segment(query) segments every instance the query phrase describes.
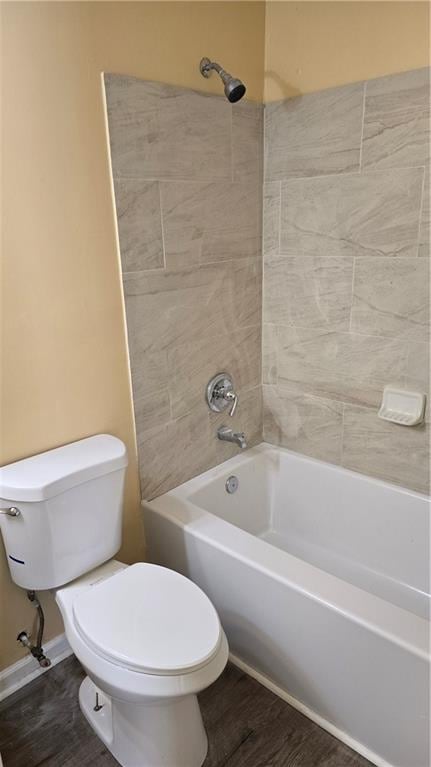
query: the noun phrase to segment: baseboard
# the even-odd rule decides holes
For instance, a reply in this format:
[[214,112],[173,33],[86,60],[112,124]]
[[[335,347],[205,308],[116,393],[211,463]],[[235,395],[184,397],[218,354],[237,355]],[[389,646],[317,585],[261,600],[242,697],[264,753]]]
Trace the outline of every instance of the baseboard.
[[329,722],[292,696],[287,691],[275,684],[272,680],[243,661],[236,655],[230,653],[229,658],[232,664],[236,666],[293,707],[308,718],[369,761],[377,767],[394,767],[390,763],[385,760]]
[[[378,767],[394,767],[385,760],[332,724],[292,696],[287,691],[280,687],[265,675],[255,669],[235,655],[230,653],[229,658],[231,663],[246,673],[332,735]],[[4,699],[34,679],[45,673],[62,660],[72,655],[72,651],[64,633],[44,644],[45,653],[51,659],[51,666],[45,669],[41,668],[35,659],[30,655],[0,672],[0,700]]]
[[37,677],[47,672],[54,666],[61,661],[72,654],[72,651],[64,633],[43,644],[45,654],[51,661],[51,666],[45,669],[40,667],[37,661],[31,654],[0,672],[0,700],[4,699]]

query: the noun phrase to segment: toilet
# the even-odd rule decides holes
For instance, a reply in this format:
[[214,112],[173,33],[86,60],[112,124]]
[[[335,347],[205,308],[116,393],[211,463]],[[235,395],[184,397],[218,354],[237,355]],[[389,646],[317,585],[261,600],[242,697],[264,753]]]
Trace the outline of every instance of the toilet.
[[66,636],[74,653],[87,673],[78,693],[81,710],[95,732],[123,767],[200,767],[205,760],[208,744],[196,695],[215,681],[224,669],[228,656],[228,645],[215,608],[200,588],[177,572],[150,563],[139,563],[128,566],[113,558],[120,547],[123,491],[127,457],[124,443],[110,435],[97,435],[0,468],[0,506],[6,513],[0,514],[0,525],[11,575],[15,583],[27,590],[52,589],[63,618]]

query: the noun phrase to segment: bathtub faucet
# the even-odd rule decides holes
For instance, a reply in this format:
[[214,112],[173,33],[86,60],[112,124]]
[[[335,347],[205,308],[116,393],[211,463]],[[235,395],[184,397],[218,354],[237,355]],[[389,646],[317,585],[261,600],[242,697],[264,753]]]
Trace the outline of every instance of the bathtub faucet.
[[247,446],[245,435],[243,432],[234,432],[231,428],[224,426],[220,426],[217,431],[217,435],[220,440],[234,443],[238,445],[241,449],[245,449]]

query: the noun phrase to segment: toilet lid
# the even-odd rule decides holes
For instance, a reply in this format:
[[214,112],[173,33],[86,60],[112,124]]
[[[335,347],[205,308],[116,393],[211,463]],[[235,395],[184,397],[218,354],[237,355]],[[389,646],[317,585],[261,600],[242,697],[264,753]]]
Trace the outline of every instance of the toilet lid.
[[130,566],[116,574],[94,585],[78,596],[73,604],[74,622],[83,639],[98,653],[111,661],[127,668],[145,673],[163,675],[185,673],[205,664],[217,651],[221,638],[221,629],[217,612],[208,598],[198,586],[177,572],[158,566],[145,563],[139,563]]

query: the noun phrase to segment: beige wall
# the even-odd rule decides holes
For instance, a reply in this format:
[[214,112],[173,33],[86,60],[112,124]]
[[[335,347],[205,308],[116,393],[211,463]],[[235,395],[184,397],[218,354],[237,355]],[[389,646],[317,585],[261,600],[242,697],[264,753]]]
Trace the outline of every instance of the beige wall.
[[[249,98],[262,100],[264,6],[258,3],[2,3],[3,99],[3,161],[5,197],[3,227],[3,317],[1,431],[1,460],[2,464],[96,432],[109,431],[125,440],[130,455],[125,512],[123,559],[130,561],[143,556],[143,537],[138,514],[139,494],[118,259],[116,249],[105,134],[100,73],[105,70],[220,92],[217,80],[203,81],[196,67],[202,54],[217,58],[247,81]],[[14,640],[19,629],[30,627],[33,614],[22,591],[11,584],[5,559],[1,556],[0,666],[7,666],[23,655]],[[48,639],[62,630],[61,620],[50,596],[46,597]]]
[[[143,555],[142,537],[138,514],[138,487],[118,259],[116,251],[99,73],[106,70],[220,93],[218,80],[203,81],[196,68],[201,55],[213,56],[246,81],[250,100],[263,99],[264,6],[261,2],[153,3],[1,3],[3,71],[3,171],[7,197],[4,201],[3,322],[1,428],[1,462],[7,462],[98,431],[111,431],[126,440],[130,454],[125,515],[125,544],[121,556],[130,561]],[[427,19],[425,3],[358,3],[270,3],[268,8],[267,65],[267,99],[409,68],[425,64]],[[1,557],[0,667],[10,664],[21,655],[14,638],[18,630],[29,625],[32,614],[21,591],[10,583],[5,560]],[[61,622],[51,600],[47,599],[47,638],[61,631]]]
[[326,88],[426,66],[429,62],[429,2],[366,2],[359,0],[355,2],[266,2],[265,90],[265,102],[321,90]]

